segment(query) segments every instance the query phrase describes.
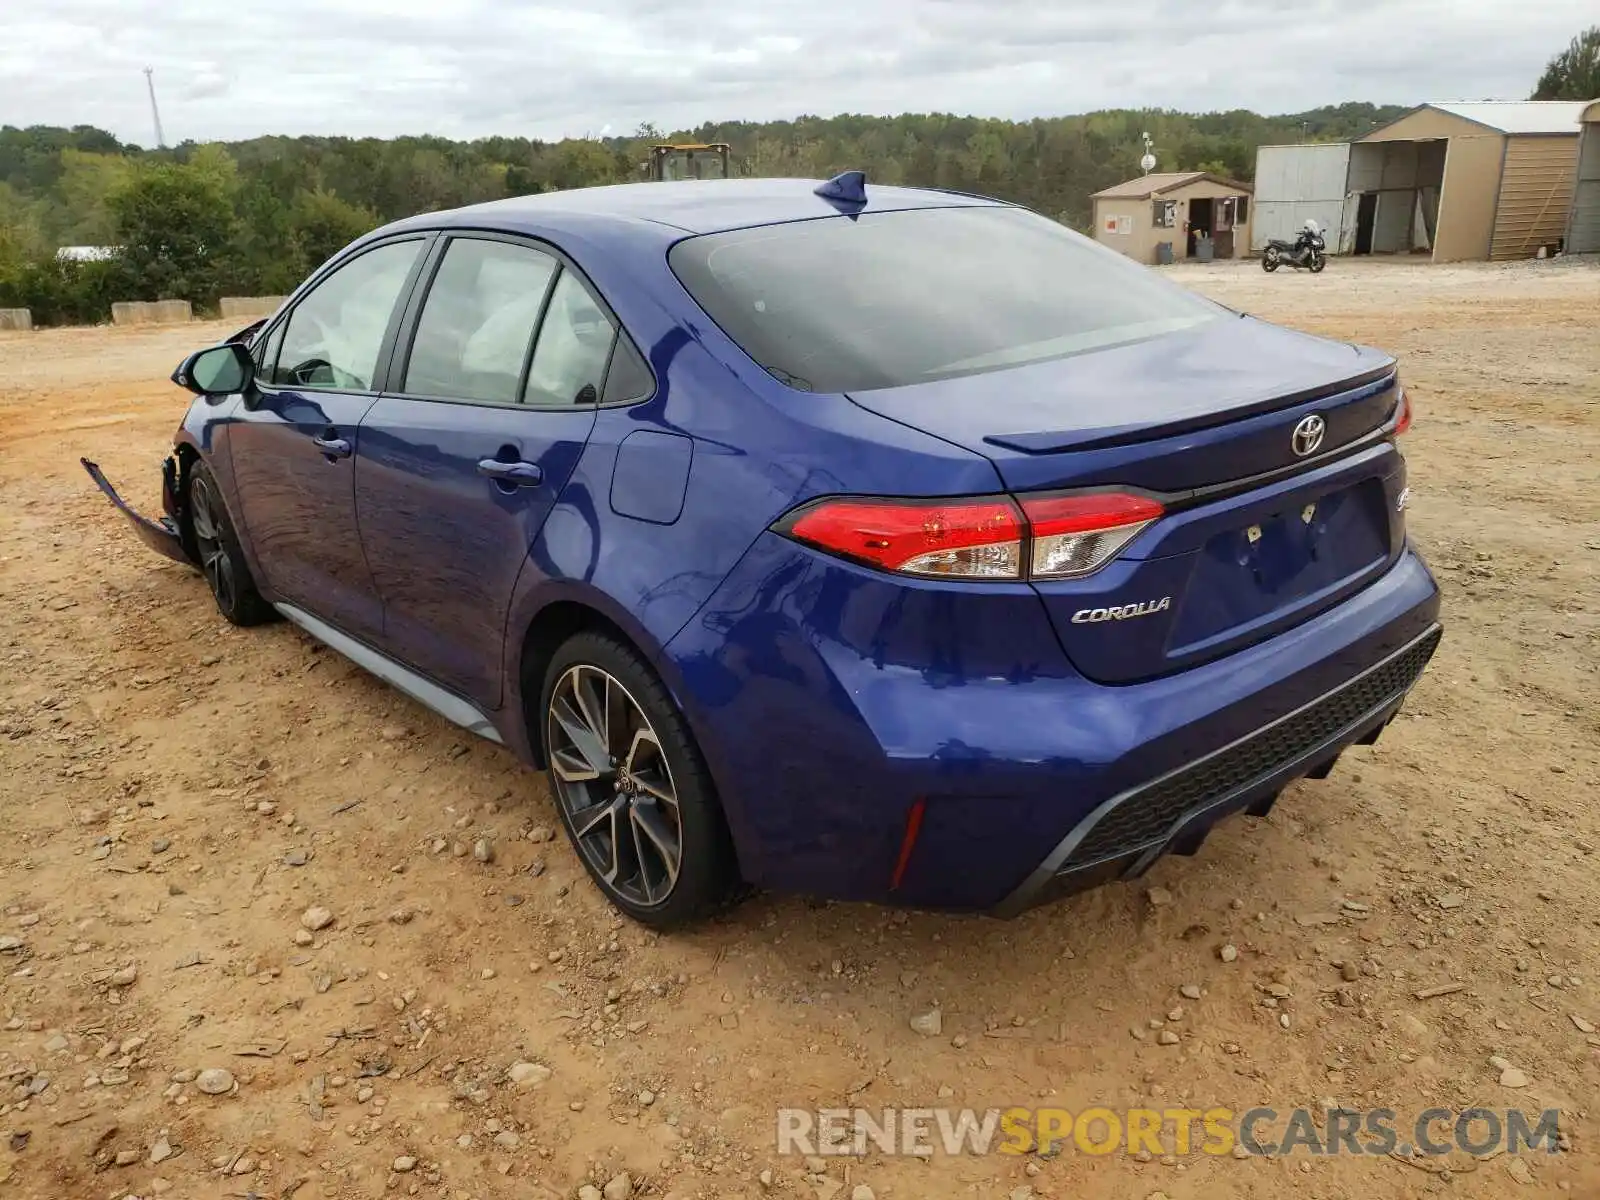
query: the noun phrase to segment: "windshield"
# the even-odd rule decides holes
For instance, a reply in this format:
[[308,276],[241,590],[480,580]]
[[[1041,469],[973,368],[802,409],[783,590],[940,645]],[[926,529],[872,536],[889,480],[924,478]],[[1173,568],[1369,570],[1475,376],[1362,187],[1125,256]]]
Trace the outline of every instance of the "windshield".
[[686,239],[671,250],[670,265],[697,301],[754,360],[787,385],[810,392],[865,391],[998,370],[1167,334],[1221,317],[1225,310],[1160,278],[1157,274],[1037,214],[1009,207],[989,206],[867,213],[738,230]]

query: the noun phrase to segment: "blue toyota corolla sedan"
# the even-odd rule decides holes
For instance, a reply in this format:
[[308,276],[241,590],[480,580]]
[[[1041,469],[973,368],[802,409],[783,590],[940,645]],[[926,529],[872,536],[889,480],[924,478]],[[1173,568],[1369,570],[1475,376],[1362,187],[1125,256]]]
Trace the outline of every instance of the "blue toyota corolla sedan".
[[173,378],[197,394],[164,467],[165,519],[130,511],[91,462],[84,465],[153,549],[201,569],[224,617],[245,626],[282,615],[430,708],[546,770],[560,816],[588,872],[613,904],[641,922],[665,927],[702,915],[743,882],[846,899],[1010,914],[1087,885],[1140,875],[1162,853],[1192,853],[1224,814],[1267,811],[1290,779],[1326,776],[1345,747],[1378,738],[1440,641],[1437,586],[1405,535],[1406,469],[1397,442],[1412,416],[1393,358],[1371,349],[1285,330],[1210,302],[1028,210],[968,194],[874,186],[853,172],[832,181],[749,180],[638,184],[520,198],[400,221],[359,240],[308,279],[272,318],[184,361]]

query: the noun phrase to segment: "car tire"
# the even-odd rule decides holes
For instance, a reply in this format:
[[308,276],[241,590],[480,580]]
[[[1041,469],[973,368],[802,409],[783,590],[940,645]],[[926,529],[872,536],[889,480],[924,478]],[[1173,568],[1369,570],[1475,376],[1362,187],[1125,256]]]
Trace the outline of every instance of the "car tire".
[[611,903],[639,923],[658,930],[680,926],[702,918],[730,898],[738,877],[731,839],[711,778],[684,718],[658,678],[636,651],[608,634],[588,631],[571,636],[556,652],[545,669],[539,712],[551,794],[569,839],[588,873]]
[[277,618],[276,610],[259,594],[216,481],[206,465],[197,462],[189,473],[186,486],[185,509],[189,536],[199,566],[220,612],[232,624],[245,627],[264,624]]

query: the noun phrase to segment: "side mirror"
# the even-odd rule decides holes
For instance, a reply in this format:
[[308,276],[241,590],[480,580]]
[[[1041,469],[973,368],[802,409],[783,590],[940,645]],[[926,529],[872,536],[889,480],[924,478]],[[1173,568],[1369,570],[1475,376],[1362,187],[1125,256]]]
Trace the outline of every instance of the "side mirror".
[[193,353],[183,361],[171,377],[173,382],[197,394],[206,396],[227,395],[244,391],[253,379],[254,364],[247,347],[235,342],[230,342]]

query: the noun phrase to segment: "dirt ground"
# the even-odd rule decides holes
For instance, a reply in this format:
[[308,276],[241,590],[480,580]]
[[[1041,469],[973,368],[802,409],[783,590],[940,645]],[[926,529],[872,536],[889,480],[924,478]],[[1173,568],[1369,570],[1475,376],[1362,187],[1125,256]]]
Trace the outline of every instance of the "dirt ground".
[[[658,938],[616,918],[561,840],[544,781],[282,624],[243,632],[220,620],[199,577],[145,551],[76,465],[94,457],[135,503],[157,508],[157,465],[187,402],[165,378],[184,351],[223,334],[221,326],[0,334],[0,1197],[572,1197],[586,1184],[643,1197],[977,1197],[1300,1197],[1309,1200],[1600,1194],[1600,805],[1600,266],[1564,263],[1442,268],[1336,261],[1321,278],[1231,265],[1173,269],[1173,278],[1262,316],[1397,352],[1419,409],[1411,435],[1412,529],[1445,589],[1446,641],[1403,714],[1376,748],[1352,750],[1327,781],[1293,785],[1268,820],[1232,820],[1192,859],[1163,860],[1140,884],[1113,886],[1006,923],[758,896],[697,932]],[[1085,1154],[830,1158],[823,1166],[776,1153],[775,1110],[881,1106],[1315,1109],[1336,1103],[1412,1115],[1428,1107],[1559,1108],[1570,1152],[1412,1162],[1390,1157]],[[943,1031],[926,1037],[909,1024],[935,1005]],[[334,918],[313,934],[301,922],[311,905]]]

